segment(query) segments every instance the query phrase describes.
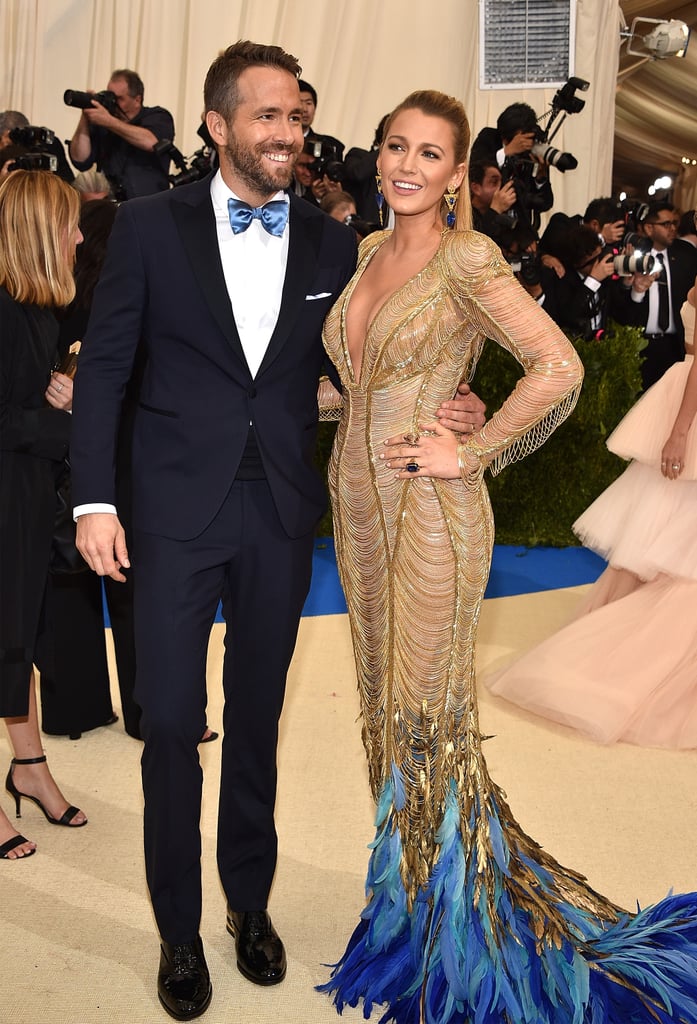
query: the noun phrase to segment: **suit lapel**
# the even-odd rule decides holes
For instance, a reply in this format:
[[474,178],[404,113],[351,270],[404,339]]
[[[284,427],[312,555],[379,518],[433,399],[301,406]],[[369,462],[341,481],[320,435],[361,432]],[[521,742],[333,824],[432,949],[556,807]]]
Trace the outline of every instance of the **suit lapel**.
[[215,218],[210,195],[210,176],[202,181],[183,189],[181,193],[176,189],[172,194],[172,211],[192,272],[217,323],[243,365],[247,367],[235,321],[224,276],[218,243]]
[[[290,201],[289,228],[290,232],[288,257],[280,310],[277,322],[259,370],[259,374],[263,373],[278,355],[305,306],[305,297],[315,274],[318,255],[322,218],[316,216],[307,202],[292,195]],[[314,214],[306,216],[305,208]]]

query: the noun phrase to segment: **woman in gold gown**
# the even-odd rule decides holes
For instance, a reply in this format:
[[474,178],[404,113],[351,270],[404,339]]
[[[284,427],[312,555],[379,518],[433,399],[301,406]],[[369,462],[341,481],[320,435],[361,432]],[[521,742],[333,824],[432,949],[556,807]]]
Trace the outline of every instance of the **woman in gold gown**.
[[[329,468],[337,555],[350,618],[371,787],[377,806],[377,827],[367,879],[368,902],[344,955],[323,990],[332,992],[338,1009],[363,1001],[366,1019],[375,1003],[384,1006],[382,1020],[401,1024],[614,1022],[697,1019],[694,897],[676,897],[633,917],[591,890],[581,876],[560,866],[521,830],[488,772],[481,748],[474,675],[475,636],[493,546],[493,521],[483,477],[534,450],[573,409],[582,381],[582,367],[571,344],[520,286],[490,239],[470,230],[464,190],[451,216],[465,173],[470,131],[462,104],[437,92],[419,92],[408,97],[390,116],[378,162],[384,196],[395,215],[395,230],[369,235],[361,245],[357,272],[326,321],[324,340],[342,381],[343,409]],[[479,431],[465,438],[445,429],[436,421],[436,409],[472,373],[485,337],[508,349],[526,372],[504,404]]]

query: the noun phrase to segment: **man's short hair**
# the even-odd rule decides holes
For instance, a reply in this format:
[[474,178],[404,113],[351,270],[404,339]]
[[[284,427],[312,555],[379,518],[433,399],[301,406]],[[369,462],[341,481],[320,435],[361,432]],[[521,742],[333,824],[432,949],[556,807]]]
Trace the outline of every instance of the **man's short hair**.
[[209,68],[204,85],[204,105],[206,113],[214,111],[220,114],[229,124],[239,102],[239,93],[238,84],[241,74],[250,67],[267,67],[285,71],[297,79],[302,70],[296,58],[285,51],[279,46],[256,43],[241,39],[220,54]]
[[132,98],[140,97],[142,101],[144,94],[144,85],[142,80],[138,74],[134,71],[129,69],[117,69],[112,72],[109,80],[121,79],[125,80],[127,85],[128,95]]
[[317,93],[313,86],[307,82],[303,80],[299,80],[298,83],[300,93],[305,92],[311,95],[315,108],[317,105]]
[[504,141],[510,140],[519,132],[535,132],[537,125],[537,115],[531,106],[521,101],[508,106],[499,116],[497,123],[497,128]]
[[600,197],[591,201],[587,207],[583,217],[583,222],[588,225],[591,220],[596,220],[601,228],[608,223],[613,223],[624,218],[624,214],[618,202],[610,197]]
[[661,212],[666,211],[673,213],[677,212],[675,208],[670,201],[666,200],[650,202],[647,206],[645,214],[642,220],[642,224],[658,222]]
[[25,127],[29,126],[29,120],[23,113],[13,110],[0,111],[0,137],[6,132],[18,127]]
[[495,160],[483,159],[474,162],[469,165],[468,172],[468,177],[470,184],[482,184],[487,171],[490,167],[499,171],[498,165]]

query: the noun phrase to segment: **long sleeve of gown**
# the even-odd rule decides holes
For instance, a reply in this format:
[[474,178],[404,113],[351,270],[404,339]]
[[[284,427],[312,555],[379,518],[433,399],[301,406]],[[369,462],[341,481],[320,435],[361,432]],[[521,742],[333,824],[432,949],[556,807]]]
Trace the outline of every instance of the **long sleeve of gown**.
[[484,338],[491,338],[508,351],[523,367],[525,374],[502,406],[486,423],[483,428],[462,446],[466,451],[478,457],[494,474],[538,448],[573,409],[579,395],[583,377],[583,368],[575,349],[558,327],[517,282],[500,252],[488,237],[473,232],[454,234],[446,256],[449,285],[462,309]]

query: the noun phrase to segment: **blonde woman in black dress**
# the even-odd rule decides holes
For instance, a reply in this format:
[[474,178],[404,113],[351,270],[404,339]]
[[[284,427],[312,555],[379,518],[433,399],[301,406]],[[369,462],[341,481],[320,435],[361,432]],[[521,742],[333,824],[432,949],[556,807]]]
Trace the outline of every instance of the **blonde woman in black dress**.
[[[69,302],[74,294],[72,270],[77,243],[82,239],[78,228],[79,196],[56,176],[46,172],[14,170],[0,185],[0,562],[0,716],[4,717],[14,755],[6,780],[6,789],[13,799],[18,818],[27,801],[34,802],[51,824],[78,827],[87,823],[86,815],[64,798],[48,769],[39,734],[33,664],[56,511],[55,475],[68,450],[73,385],[68,377],[54,372],[58,326],[52,310]],[[0,809],[0,859],[15,860],[33,854],[37,845],[20,835]]]

